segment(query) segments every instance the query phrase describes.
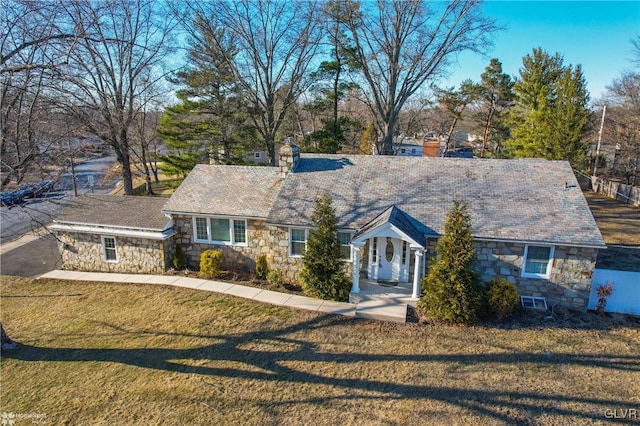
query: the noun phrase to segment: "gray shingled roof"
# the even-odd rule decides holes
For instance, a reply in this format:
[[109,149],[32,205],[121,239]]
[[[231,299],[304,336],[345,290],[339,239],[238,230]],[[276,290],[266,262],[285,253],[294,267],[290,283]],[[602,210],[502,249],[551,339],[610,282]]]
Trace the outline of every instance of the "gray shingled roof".
[[315,197],[324,192],[331,194],[339,228],[359,230],[391,205],[395,205],[415,221],[414,225],[418,231],[426,235],[435,235],[443,233],[445,217],[456,200],[466,202],[469,206],[474,236],[479,238],[604,247],[603,240],[570,166],[567,162],[535,159],[503,160],[409,157],[317,155],[303,154],[294,173],[288,175],[272,205],[267,221],[273,224],[300,226],[310,226]]
[[210,165],[197,165],[163,207],[163,211],[196,214],[208,214],[257,218],[266,218],[282,182],[279,172],[277,167]]
[[167,198],[135,196],[121,196],[97,194],[85,194],[74,199],[62,209],[56,217],[55,222],[63,224],[109,226],[133,229],[160,231],[164,230],[170,219],[162,213],[162,207]]

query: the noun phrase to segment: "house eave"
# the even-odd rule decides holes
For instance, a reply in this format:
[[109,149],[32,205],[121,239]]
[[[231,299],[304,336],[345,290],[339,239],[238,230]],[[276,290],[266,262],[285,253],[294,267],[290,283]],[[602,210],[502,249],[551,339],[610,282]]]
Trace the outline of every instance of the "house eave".
[[395,234],[403,240],[410,242],[412,246],[421,249],[425,249],[425,244],[420,243],[404,232],[396,226],[390,223],[386,223],[382,225],[374,228],[367,232],[360,235],[356,238],[352,239],[352,242],[364,242],[370,238],[375,237],[387,230],[389,230]]
[[265,216],[256,216],[246,215],[228,214],[212,213],[198,212],[184,211],[166,210],[162,210],[163,214],[168,215],[172,215],[197,216],[214,216],[221,217],[238,218],[256,220],[262,220],[266,221],[267,217]]
[[[605,249],[608,247],[604,244],[600,245],[593,244],[577,243],[570,243],[557,241],[547,240],[534,240],[512,239],[499,238],[483,237],[475,237],[474,235],[473,239],[477,241],[500,242],[511,243],[530,244],[551,245],[556,246],[575,247],[586,248],[601,249]],[[427,236],[427,238],[439,238],[439,236]]]
[[120,236],[145,239],[158,240],[165,240],[176,234],[177,230],[173,229],[157,230],[149,230],[141,228],[131,229],[125,229],[121,227],[114,227],[110,226],[106,227],[98,226],[88,226],[84,224],[75,224],[57,223],[50,227],[50,230],[60,232],[74,232],[86,234],[94,234],[112,236]]
[[164,231],[172,228],[173,224],[172,220],[167,220],[167,223],[161,228],[154,228],[133,226],[129,226],[106,224],[86,222],[71,222],[57,219],[53,221],[56,225],[69,226],[79,226],[95,228],[109,228],[123,230],[128,230],[133,229],[146,232],[164,232]]

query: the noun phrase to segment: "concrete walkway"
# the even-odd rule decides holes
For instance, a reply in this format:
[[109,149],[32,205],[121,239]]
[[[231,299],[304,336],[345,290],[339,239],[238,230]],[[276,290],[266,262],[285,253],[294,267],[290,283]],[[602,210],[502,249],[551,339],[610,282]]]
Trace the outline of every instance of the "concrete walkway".
[[197,290],[216,292],[270,304],[352,317],[395,322],[406,322],[407,304],[391,304],[387,301],[381,300],[368,300],[355,304],[329,301],[303,296],[277,292],[258,288],[216,281],[179,276],[163,275],[146,275],[56,270],[40,275],[39,279],[82,280],[83,281],[169,285]]

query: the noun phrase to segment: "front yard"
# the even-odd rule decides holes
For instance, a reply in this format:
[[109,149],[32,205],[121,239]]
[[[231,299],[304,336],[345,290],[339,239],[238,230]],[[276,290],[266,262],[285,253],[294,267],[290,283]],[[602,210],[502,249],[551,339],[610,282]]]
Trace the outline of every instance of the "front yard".
[[1,412],[14,415],[15,425],[31,424],[34,417],[48,424],[297,424],[502,424],[506,423],[571,424],[606,421],[614,414],[620,416],[623,409],[640,409],[640,325],[637,320],[584,314],[578,322],[543,320],[526,325],[462,327],[371,322],[265,305],[218,294],[163,286],[106,284],[31,280],[4,276],[0,290],[2,322],[10,336],[22,344],[15,351],[3,351],[1,365]]

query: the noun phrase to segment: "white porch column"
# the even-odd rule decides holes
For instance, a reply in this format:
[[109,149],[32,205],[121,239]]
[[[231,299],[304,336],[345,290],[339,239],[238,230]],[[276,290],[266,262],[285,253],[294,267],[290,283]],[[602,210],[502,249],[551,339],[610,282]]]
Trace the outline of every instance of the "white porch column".
[[364,244],[364,242],[353,242],[351,244],[352,256],[353,260],[352,283],[351,293],[357,294],[360,290],[359,286],[360,266],[360,249]]
[[420,297],[421,291],[420,287],[421,271],[421,262],[423,255],[423,249],[416,249],[414,253],[415,253],[414,271],[413,283],[413,287],[412,298],[416,299]]

